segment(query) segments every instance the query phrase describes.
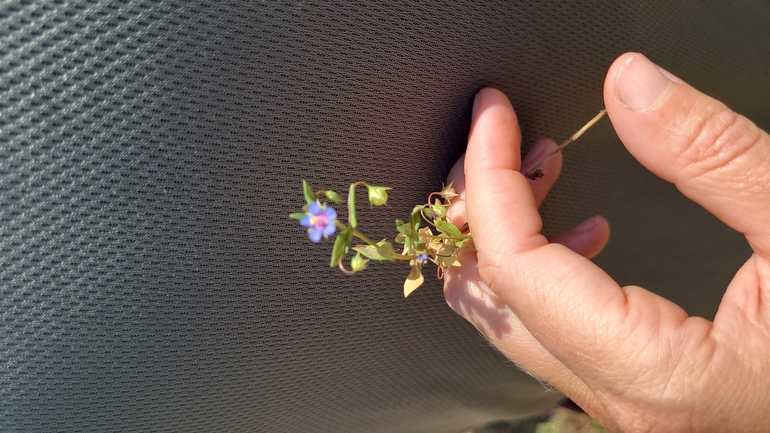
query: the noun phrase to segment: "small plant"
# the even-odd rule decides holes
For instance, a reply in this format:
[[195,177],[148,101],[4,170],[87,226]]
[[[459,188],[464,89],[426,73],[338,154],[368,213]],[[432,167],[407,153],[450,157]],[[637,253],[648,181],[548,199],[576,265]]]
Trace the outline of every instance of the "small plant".
[[[362,181],[351,183],[347,197],[347,225],[339,220],[337,212],[329,203],[340,204],[343,200],[337,192],[330,190],[314,190],[308,182],[302,181],[305,203],[303,211],[291,214],[292,218],[299,220],[302,226],[306,227],[309,239],[317,243],[339,231],[333,246],[330,265],[338,268],[346,274],[354,274],[365,269],[370,261],[408,261],[411,269],[404,283],[404,297],[408,296],[424,282],[422,268],[428,261],[437,265],[437,278],[442,279],[446,268],[461,266],[457,253],[467,251],[474,251],[471,234],[467,224],[457,227],[448,220],[447,215],[453,198],[457,196],[452,184],[442,187],[441,191],[430,193],[427,203],[415,206],[406,220],[395,220],[396,234],[394,241],[401,251],[397,253],[395,245],[386,239],[375,242],[357,229],[355,188],[362,186],[367,188],[369,205],[380,206],[387,204],[389,186],[374,186]],[[543,176],[541,165],[579,137],[606,113],[603,109],[590,121],[524,175],[530,179],[535,180]],[[349,259],[349,269],[342,261],[352,252],[356,253]],[[364,243],[352,244],[355,239]]]
[[[468,225],[459,228],[447,220],[447,213],[451,199],[457,196],[451,184],[430,195],[426,204],[415,206],[407,220],[395,220],[397,233],[394,243],[402,246],[399,253],[393,243],[385,239],[375,242],[359,231],[357,227],[355,193],[357,186],[367,187],[369,205],[377,206],[386,205],[389,187],[376,186],[360,181],[350,185],[347,200],[347,224],[340,221],[335,210],[328,203],[341,204],[341,196],[333,190],[314,190],[307,181],[303,181],[303,189],[306,203],[302,212],[291,214],[292,218],[298,219],[302,225],[308,229],[308,235],[311,241],[318,242],[340,230],[334,242],[330,265],[338,267],[346,274],[352,274],[364,270],[370,261],[408,261],[411,269],[404,283],[404,295],[408,296],[424,282],[422,267],[429,261],[437,265],[438,278],[442,278],[445,268],[461,265],[456,254],[461,251],[473,251]],[[349,268],[344,265],[343,260],[351,251],[356,253],[350,260]],[[353,245],[354,238],[364,243]],[[327,201],[322,203],[322,197]]]

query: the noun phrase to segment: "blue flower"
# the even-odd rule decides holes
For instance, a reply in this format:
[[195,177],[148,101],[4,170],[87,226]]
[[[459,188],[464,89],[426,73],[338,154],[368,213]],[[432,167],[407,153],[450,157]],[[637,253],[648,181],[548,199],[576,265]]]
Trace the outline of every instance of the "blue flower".
[[307,227],[310,240],[317,243],[320,242],[322,235],[325,239],[336,231],[336,226],[335,222],[336,216],[336,212],[333,208],[314,202],[309,205],[306,214],[300,221],[302,226]]
[[423,264],[427,262],[428,260],[428,255],[424,253],[422,253],[417,255],[416,254],[415,261],[418,263]]

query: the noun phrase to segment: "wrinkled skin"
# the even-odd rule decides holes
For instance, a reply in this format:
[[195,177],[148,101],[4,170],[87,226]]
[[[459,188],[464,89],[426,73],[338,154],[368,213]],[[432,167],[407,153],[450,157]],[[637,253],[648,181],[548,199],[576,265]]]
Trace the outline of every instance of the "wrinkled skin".
[[461,255],[462,267],[446,271],[445,296],[450,306],[479,329],[499,349],[522,368],[564,392],[599,422],[615,432],[749,432],[770,430],[770,137],[748,120],[651,63],[641,54],[629,53],[618,58],[609,69],[604,88],[605,102],[612,125],[629,152],[653,173],[668,181],[731,227],[745,235],[754,252],[727,288],[714,322],[688,316],[682,308],[642,288],[633,286],[622,287],[588,259],[601,250],[609,238],[609,225],[602,217],[593,217],[569,231],[549,240],[542,235],[538,207],[559,175],[561,155],[546,162],[543,178],[533,181],[521,175],[543,157],[535,149],[553,150],[557,143],[542,139],[521,162],[519,126],[508,98],[495,89],[482,89],[476,97],[467,152],[448,175],[459,193],[450,212],[454,225],[470,224],[477,252]]

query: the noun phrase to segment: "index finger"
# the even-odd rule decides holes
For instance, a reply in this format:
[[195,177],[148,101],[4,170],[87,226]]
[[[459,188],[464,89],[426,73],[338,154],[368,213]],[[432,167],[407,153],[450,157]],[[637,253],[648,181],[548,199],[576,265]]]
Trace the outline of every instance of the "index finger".
[[496,89],[484,88],[476,95],[477,110],[471,127],[465,165],[466,187],[467,192],[474,191],[474,197],[469,207],[484,213],[487,220],[477,218],[478,224],[483,222],[484,226],[476,228],[471,215],[471,210],[467,209],[469,225],[476,241],[488,236],[495,237],[494,233],[487,234],[490,222],[494,221],[495,231],[507,232],[514,229],[519,236],[514,244],[501,245],[497,242],[487,242],[486,260],[495,260],[500,254],[509,252],[509,248],[516,247],[525,250],[548,244],[547,238],[540,234],[542,224],[537,208],[537,204],[527,180],[519,171],[521,166],[520,151],[521,136],[516,115],[506,96]]
[[[561,245],[549,243],[540,232],[542,223],[527,179],[519,171],[519,132],[514,112],[505,95],[493,89],[484,89],[479,94],[479,106],[471,131],[465,163],[466,185],[466,211],[478,256],[480,275],[494,293],[503,299],[540,343],[577,374],[600,374],[607,366],[583,362],[586,353],[595,355],[599,352],[607,352],[607,359],[616,359],[616,351],[623,340],[616,338],[618,334],[630,332],[633,327],[664,318],[675,322],[687,319],[680,308],[646,291],[634,308],[644,314],[633,314],[624,290],[608,275],[588,260]],[[629,318],[640,318],[628,326]]]

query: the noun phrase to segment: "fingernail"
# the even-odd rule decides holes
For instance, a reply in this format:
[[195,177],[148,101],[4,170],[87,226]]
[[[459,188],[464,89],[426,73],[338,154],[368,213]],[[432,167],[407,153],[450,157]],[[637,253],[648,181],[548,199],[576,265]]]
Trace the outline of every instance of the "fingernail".
[[544,141],[537,141],[532,147],[525,156],[522,162],[522,166],[524,167],[533,162],[538,160],[544,156],[546,147]]
[[653,107],[666,94],[672,82],[662,73],[660,69],[641,54],[632,54],[621,68],[616,79],[616,95],[623,104],[635,111],[646,111]]
[[475,116],[478,108],[479,102],[479,97],[478,92],[475,96],[474,101],[472,107],[472,119],[475,119]]
[[597,216],[594,216],[581,223],[572,229],[573,232],[582,232],[587,231],[593,228],[601,223],[601,218]]

